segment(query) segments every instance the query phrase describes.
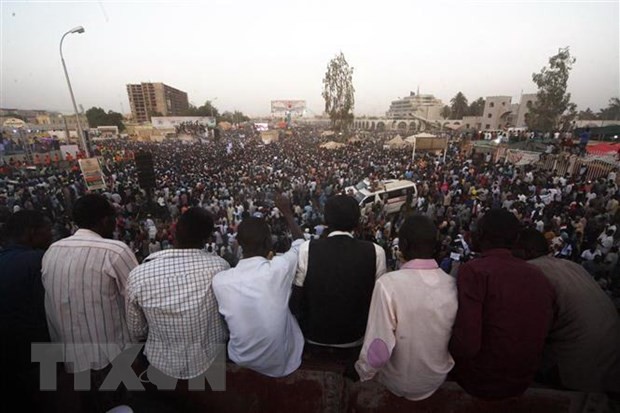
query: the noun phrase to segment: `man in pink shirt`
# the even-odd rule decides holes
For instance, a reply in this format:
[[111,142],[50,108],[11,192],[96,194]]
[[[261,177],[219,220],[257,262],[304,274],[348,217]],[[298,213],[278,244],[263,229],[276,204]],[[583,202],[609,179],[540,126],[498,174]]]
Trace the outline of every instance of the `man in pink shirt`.
[[439,268],[433,256],[437,240],[437,229],[429,218],[422,216],[411,216],[402,224],[399,234],[399,246],[406,261],[399,271],[387,273],[376,281],[371,303],[363,347],[355,367],[362,381],[371,380],[374,376],[393,393],[411,400],[421,400],[429,397],[439,388],[454,365],[454,361],[447,350],[457,310],[457,292],[455,280]]

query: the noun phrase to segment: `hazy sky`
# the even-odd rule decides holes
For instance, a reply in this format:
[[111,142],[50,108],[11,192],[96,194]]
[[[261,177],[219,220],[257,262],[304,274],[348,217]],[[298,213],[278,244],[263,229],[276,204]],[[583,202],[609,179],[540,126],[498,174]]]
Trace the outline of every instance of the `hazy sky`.
[[63,49],[78,104],[130,112],[125,84],[157,80],[188,92],[190,102],[199,105],[216,97],[215,105],[221,110],[240,110],[251,115],[268,115],[271,99],[305,99],[312,113],[322,113],[322,81],[329,59],[342,50],[354,71],[356,114],[383,114],[393,100],[419,88],[421,93],[431,93],[447,102],[460,90],[471,100],[480,96],[509,95],[516,101],[521,92],[536,92],[530,75],[540,70],[560,47],[569,46],[577,60],[569,81],[569,90],[580,109],[606,107],[609,98],[620,96],[619,1],[474,1],[264,0],[144,2],[105,1],[35,2],[0,0],[1,22],[1,60],[0,107],[72,111],[58,50],[61,34],[81,24],[87,32],[66,36]]

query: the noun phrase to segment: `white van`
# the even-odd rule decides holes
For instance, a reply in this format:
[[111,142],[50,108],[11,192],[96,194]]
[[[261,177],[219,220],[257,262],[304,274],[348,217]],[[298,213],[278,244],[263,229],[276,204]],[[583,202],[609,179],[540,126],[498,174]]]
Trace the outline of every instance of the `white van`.
[[409,198],[417,196],[417,188],[414,182],[406,180],[392,180],[376,181],[372,183],[367,178],[355,185],[346,188],[346,194],[354,196],[362,209],[369,204],[382,200],[387,214],[397,213]]

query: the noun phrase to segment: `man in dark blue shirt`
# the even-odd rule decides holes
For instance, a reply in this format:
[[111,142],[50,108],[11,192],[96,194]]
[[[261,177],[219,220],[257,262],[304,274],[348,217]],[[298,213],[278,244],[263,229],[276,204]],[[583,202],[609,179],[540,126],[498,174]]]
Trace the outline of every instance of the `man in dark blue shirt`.
[[[52,243],[51,223],[40,212],[24,210],[10,216],[3,230],[6,248],[0,251],[0,352],[2,359],[2,376],[3,388],[13,387],[35,391],[38,387],[38,365],[30,362],[30,343],[49,342],[49,337],[44,306],[44,290],[41,279],[41,264],[45,249]],[[32,394],[28,394],[27,401],[33,401]],[[10,395],[14,392],[6,392]]]

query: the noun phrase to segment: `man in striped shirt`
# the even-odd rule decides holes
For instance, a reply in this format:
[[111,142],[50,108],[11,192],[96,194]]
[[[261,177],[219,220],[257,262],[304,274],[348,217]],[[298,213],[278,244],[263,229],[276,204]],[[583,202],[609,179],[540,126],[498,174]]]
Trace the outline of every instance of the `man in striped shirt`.
[[130,334],[135,341],[146,340],[144,353],[150,364],[168,376],[184,380],[196,377],[207,371],[220,351],[224,351],[228,334],[223,320],[219,313],[215,296],[211,286],[214,275],[231,267],[224,259],[206,252],[203,247],[209,239],[215,225],[207,211],[199,207],[189,209],[179,217],[176,228],[175,248],[154,253],[130,274],[127,291],[127,318]]
[[127,279],[131,270],[139,264],[128,246],[122,242],[113,240],[116,211],[104,196],[89,194],[78,199],[73,206],[73,219],[79,228],[74,235],[54,243],[44,255],[42,265],[42,279],[45,290],[45,306],[52,342],[59,342],[65,344],[65,369],[72,374],[89,370],[101,371],[131,343],[125,316],[125,291]]

